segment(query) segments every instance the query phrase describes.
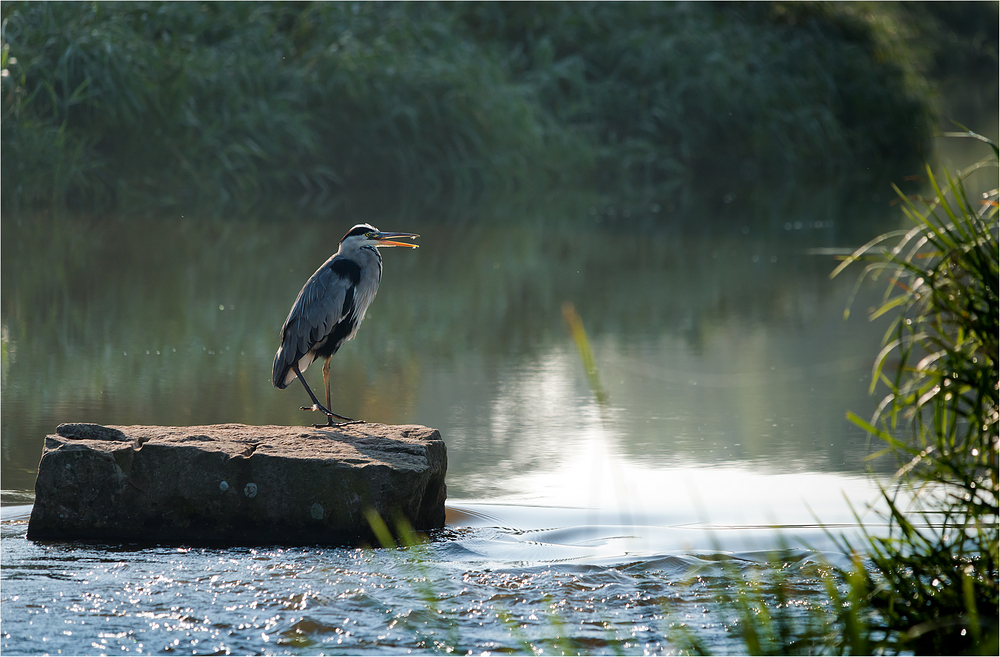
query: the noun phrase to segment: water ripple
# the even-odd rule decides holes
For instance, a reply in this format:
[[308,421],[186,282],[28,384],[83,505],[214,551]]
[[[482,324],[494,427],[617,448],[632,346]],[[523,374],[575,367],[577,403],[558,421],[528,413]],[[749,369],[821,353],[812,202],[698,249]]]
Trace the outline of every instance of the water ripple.
[[[25,522],[3,522],[0,650],[6,655],[51,654],[281,654],[417,652],[517,652],[571,650],[597,653],[674,651],[677,627],[697,627],[701,638],[725,650],[732,639],[714,600],[737,579],[753,578],[763,562],[780,564],[786,593],[805,607],[821,592],[825,555],[789,539],[802,526],[782,532],[772,528],[584,524],[559,526],[535,509],[510,523],[511,508],[467,508],[468,516],[499,525],[451,527],[434,535],[434,540],[412,549],[353,549],[318,547],[223,548],[32,542],[25,539]],[[761,549],[762,530],[770,531],[770,549]]]

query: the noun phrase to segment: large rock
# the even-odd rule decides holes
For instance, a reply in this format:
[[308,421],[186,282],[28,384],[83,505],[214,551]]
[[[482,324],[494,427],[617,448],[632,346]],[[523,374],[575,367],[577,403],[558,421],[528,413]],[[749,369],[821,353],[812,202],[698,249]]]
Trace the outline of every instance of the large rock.
[[153,542],[300,543],[354,543],[373,540],[368,516],[374,509],[391,528],[403,517],[418,531],[444,526],[446,448],[438,431],[426,427],[361,424],[327,429],[233,424],[181,427],[62,424],[46,440],[35,485],[36,497],[28,528],[28,539],[88,539]]

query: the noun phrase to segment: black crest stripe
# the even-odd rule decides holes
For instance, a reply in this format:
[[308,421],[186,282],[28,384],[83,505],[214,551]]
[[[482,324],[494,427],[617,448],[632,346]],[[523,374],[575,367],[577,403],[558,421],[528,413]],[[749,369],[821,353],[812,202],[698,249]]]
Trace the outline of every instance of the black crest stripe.
[[369,232],[377,232],[377,230],[372,226],[366,224],[362,224],[354,227],[342,238],[341,242],[349,237],[354,236],[360,236],[364,235]]

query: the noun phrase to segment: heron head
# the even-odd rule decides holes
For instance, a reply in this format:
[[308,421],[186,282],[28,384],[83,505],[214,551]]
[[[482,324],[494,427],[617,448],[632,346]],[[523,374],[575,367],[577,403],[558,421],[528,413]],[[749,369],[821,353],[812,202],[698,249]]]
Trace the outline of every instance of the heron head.
[[369,246],[380,247],[397,246],[417,248],[417,244],[406,242],[395,241],[395,238],[406,238],[413,239],[418,238],[418,234],[403,232],[386,232],[380,231],[370,224],[357,224],[341,239],[341,244],[352,243],[358,247]]

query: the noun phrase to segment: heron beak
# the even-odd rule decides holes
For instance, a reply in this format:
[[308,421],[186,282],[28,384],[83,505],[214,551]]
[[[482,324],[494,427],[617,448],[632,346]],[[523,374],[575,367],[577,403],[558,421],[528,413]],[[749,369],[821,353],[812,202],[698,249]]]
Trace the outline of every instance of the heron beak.
[[397,238],[402,237],[414,239],[420,236],[417,234],[401,232],[380,232],[375,239],[379,242],[379,246],[397,246],[414,248],[418,248],[419,245],[411,243],[395,241],[391,238]]

